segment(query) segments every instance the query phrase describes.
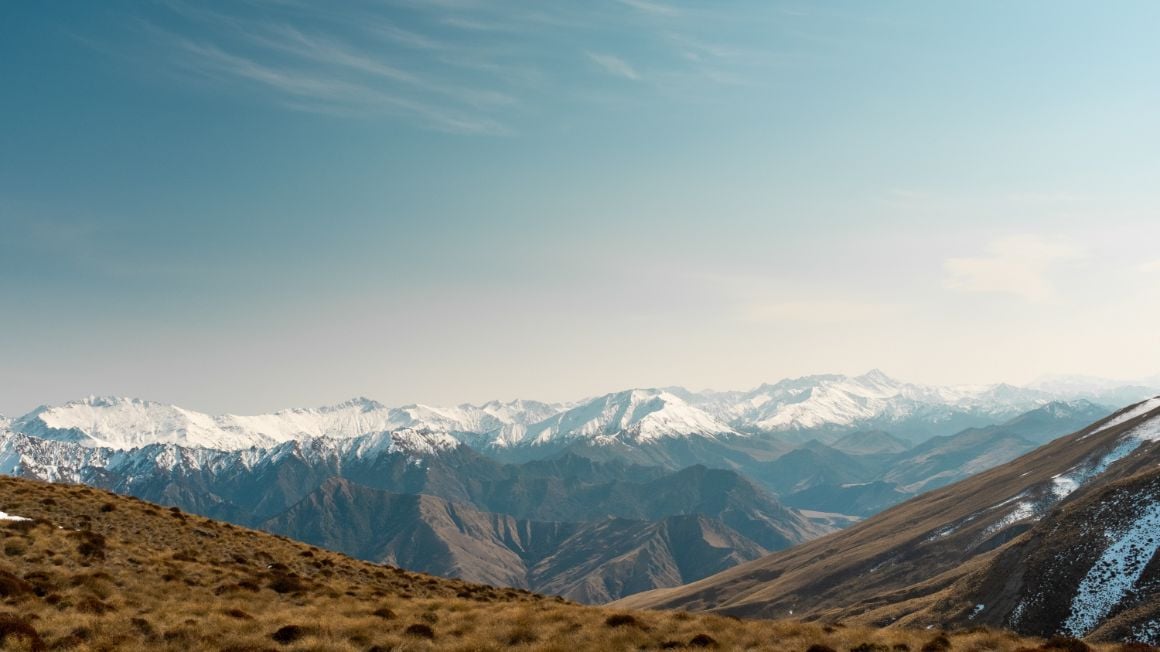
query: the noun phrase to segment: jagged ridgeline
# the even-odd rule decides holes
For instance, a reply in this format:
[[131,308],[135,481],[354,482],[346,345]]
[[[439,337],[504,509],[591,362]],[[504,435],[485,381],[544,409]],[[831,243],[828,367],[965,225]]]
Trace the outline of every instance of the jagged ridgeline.
[[846,649],[921,649],[928,646],[1006,651],[1035,646],[1036,641],[985,629],[945,635],[925,630],[837,627],[793,621],[740,621],[724,617],[588,607],[515,589],[490,587],[368,563],[286,539],[83,486],[54,484],[0,477],[0,648],[15,650],[160,650],[178,652],[210,650],[333,650],[339,652],[391,650],[605,650],[695,648],[773,650]]

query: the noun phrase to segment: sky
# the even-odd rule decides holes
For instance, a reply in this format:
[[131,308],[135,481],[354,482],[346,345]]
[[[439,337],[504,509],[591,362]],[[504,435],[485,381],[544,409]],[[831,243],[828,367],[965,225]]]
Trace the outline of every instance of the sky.
[[147,398],[211,412],[256,413],[285,407],[325,405],[363,394],[389,404],[451,404],[515,398],[566,400],[632,387],[742,388],[808,373],[859,373],[875,367],[906,380],[943,384],[1028,381],[1053,372],[1135,379],[1160,373],[1160,14],[1153,1],[878,1],[874,2],[599,0],[392,0],[76,1],[0,3],[0,414],[96,394]]

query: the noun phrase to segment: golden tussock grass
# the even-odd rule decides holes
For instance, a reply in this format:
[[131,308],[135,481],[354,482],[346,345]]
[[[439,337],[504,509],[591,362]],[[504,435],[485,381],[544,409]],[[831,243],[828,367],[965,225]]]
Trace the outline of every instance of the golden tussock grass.
[[945,633],[897,628],[878,629],[791,621],[743,621],[728,617],[677,612],[629,612],[582,606],[520,590],[474,585],[360,561],[278,537],[87,488],[0,478],[0,510],[36,520],[0,524],[0,648],[16,650],[144,650],[257,652],[267,650],[362,652],[389,650],[539,650],[543,651],[696,649],[890,652],[1005,651],[1035,648],[1044,643],[993,630]]

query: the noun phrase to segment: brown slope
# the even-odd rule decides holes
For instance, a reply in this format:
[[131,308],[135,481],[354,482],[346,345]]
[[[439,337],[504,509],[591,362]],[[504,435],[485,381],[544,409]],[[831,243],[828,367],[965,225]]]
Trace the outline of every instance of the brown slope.
[[1106,419],[1081,431],[1059,439],[1009,463],[960,482],[912,499],[849,529],[743,565],[686,586],[631,596],[615,604],[627,607],[708,610],[747,616],[794,616],[867,619],[886,624],[906,613],[928,607],[934,596],[982,565],[1002,546],[1031,527],[1029,520],[1011,520],[1011,512],[1019,502],[1030,501],[1044,509],[1052,504],[1052,478],[1073,468],[1085,468],[1117,446],[1121,438],[1147,416],[1092,434]]
[[[604,603],[636,592],[688,583],[765,554],[770,551],[721,520],[701,515],[678,515],[654,521],[613,518],[587,523],[567,523],[536,521],[480,511],[472,507],[431,496],[389,493],[335,478],[329,480],[284,513],[262,524],[263,529],[357,557],[428,573],[482,583],[528,588],[586,603]],[[737,522],[737,529],[769,532],[764,513],[738,514],[725,510],[721,516]]]
[[1148,442],[1108,469],[1107,475],[1078,490],[1038,524],[941,594],[933,604],[906,617],[907,623],[944,622],[959,626],[978,625],[1009,627],[1031,635],[1051,636],[1059,633],[1103,640],[1135,640],[1160,644],[1160,518],[1160,473],[1155,466],[1160,457],[1160,442]]
[[[0,511],[34,518],[33,522],[0,521],[0,648],[18,650],[144,650],[170,652],[297,650],[356,652],[379,649],[414,650],[485,650],[517,647],[528,650],[596,650],[661,649],[681,646],[760,650],[803,650],[816,643],[843,650],[865,643],[881,650],[900,644],[916,650],[932,639],[933,632],[853,627],[826,630],[817,625],[796,622],[738,621],[707,615],[636,613],[581,606],[520,591],[467,584],[359,561],[282,538],[80,486],[49,484],[0,476]],[[1010,652],[1035,642],[996,632],[949,634],[954,649],[985,649]]]
[[482,512],[470,507],[427,495],[397,494],[373,489],[333,477],[287,511],[262,524],[262,529],[296,538],[310,543],[365,559],[401,566],[414,570],[481,583],[527,588],[526,566],[519,553],[538,544],[537,539],[547,539],[544,546],[560,539],[559,524],[527,522],[513,517]]
[[539,562],[530,570],[531,582],[536,590],[587,603],[605,603],[620,597],[659,587],[677,586],[762,556],[769,551],[717,520],[701,515],[671,516],[657,522],[645,522],[616,519],[586,525],[574,535],[561,543],[555,552]]

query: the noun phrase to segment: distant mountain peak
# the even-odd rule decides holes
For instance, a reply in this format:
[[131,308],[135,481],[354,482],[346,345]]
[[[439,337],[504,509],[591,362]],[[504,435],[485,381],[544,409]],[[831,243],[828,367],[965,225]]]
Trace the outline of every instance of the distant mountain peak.
[[325,411],[335,411],[351,407],[363,409],[365,411],[369,411],[381,409],[386,409],[385,405],[379,402],[364,396],[358,396],[353,398],[331,406],[326,406],[318,409]]
[[689,437],[700,438],[827,429],[831,431],[885,430],[913,441],[917,436],[898,431],[908,424],[946,424],[950,427],[1000,423],[1053,401],[1086,399],[1101,405],[1124,405],[1151,394],[1139,387],[1104,389],[1102,394],[1068,394],[1006,384],[967,386],[930,386],[899,381],[877,367],[857,376],[819,374],[766,383],[747,391],[690,391],[680,387],[627,389],[572,403],[555,404],[521,399],[444,407],[415,403],[393,408],[364,396],[321,408],[294,408],[256,416],[211,415],[143,399],[111,396],[93,396],[56,406],[42,406],[27,415],[0,424],[28,435],[120,450],[159,442],[228,450],[269,446],[290,440],[319,437],[342,439],[378,432],[406,429],[446,433],[479,448],[507,448],[565,442],[619,443],[634,446]]

